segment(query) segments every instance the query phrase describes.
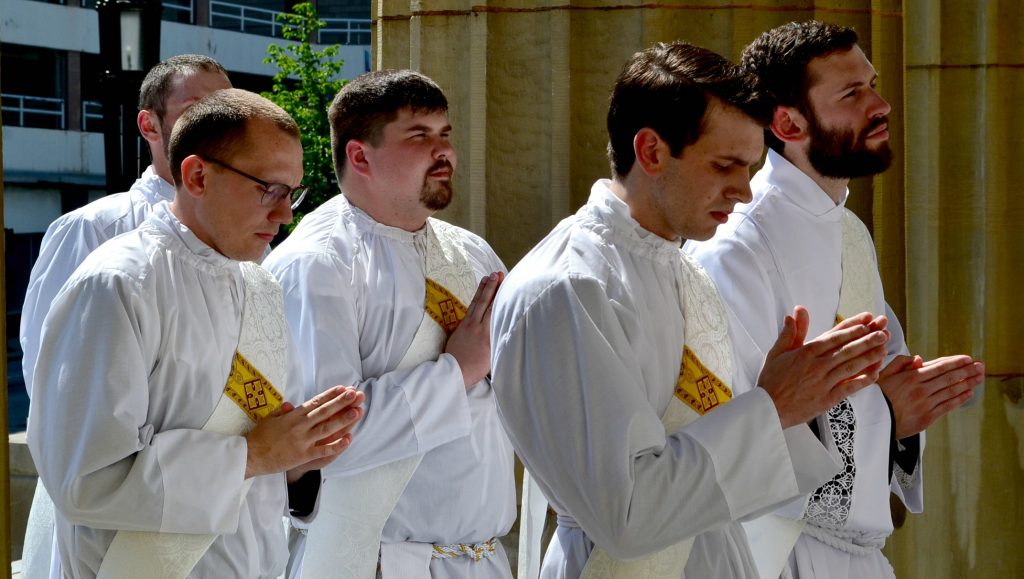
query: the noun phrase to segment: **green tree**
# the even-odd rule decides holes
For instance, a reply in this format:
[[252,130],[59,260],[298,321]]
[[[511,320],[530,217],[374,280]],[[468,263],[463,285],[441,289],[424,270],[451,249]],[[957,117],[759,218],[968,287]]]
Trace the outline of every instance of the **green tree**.
[[338,192],[331,156],[330,133],[327,110],[334,97],[346,82],[338,77],[345,62],[338,57],[340,47],[336,45],[327,46],[318,51],[310,43],[326,23],[320,20],[312,3],[299,3],[294,6],[291,13],[279,13],[276,18],[283,26],[283,38],[298,43],[285,45],[269,44],[264,63],[275,65],[278,71],[273,78],[272,90],[262,95],[280,106],[294,118],[301,130],[304,153],[304,183],[310,189],[305,200],[296,213],[291,229],[305,213],[313,210]]

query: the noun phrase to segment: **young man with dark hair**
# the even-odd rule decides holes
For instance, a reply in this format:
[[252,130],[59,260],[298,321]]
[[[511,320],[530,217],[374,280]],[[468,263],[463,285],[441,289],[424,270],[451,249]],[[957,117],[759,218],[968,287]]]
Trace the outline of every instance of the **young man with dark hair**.
[[308,215],[265,263],[283,284],[288,320],[300,353],[307,394],[312,395],[336,383],[354,384],[366,394],[366,417],[356,432],[358,440],[343,459],[324,470],[319,509],[309,528],[301,566],[301,577],[316,578],[331,576],[372,579],[378,566],[383,579],[510,578],[509,563],[497,538],[506,534],[516,518],[512,451],[498,419],[488,376],[490,369],[489,323],[491,303],[505,268],[489,246],[477,235],[431,217],[451,201],[456,154],[451,142],[446,98],[435,82],[418,72],[383,70],[356,77],[339,92],[329,109],[333,155],[341,193]]
[[885,302],[870,234],[858,218],[844,207],[850,178],[877,174],[889,167],[892,155],[888,142],[888,103],[876,92],[876,71],[857,44],[857,35],[852,29],[815,21],[789,23],[764,33],[744,50],[742,64],[771,96],[775,110],[765,136],[770,148],[765,166],[752,180],[753,201],[740,206],[711,241],[687,245],[717,283],[727,304],[737,313],[735,333],[748,337],[750,345],[737,351],[739,371],[752,376],[793,304],[805,304],[810,314],[811,332],[825,331],[839,320],[863,310],[884,311],[889,320],[886,366],[876,382],[829,409],[810,423],[823,442],[841,456],[844,470],[828,482],[768,518],[778,528],[792,528],[787,542],[777,540],[786,533],[770,533],[774,544],[760,551],[778,560],[771,577],[782,571],[798,578],[891,578],[894,572],[880,550],[893,528],[889,503],[890,489],[915,513],[922,508],[922,472],[923,430],[938,418],[969,400],[974,387],[983,380],[984,367],[967,356],[952,356],[929,361],[908,354],[901,327]]
[[308,470],[325,466],[349,445],[363,395],[351,388],[333,387],[297,408],[284,401],[291,394],[288,381],[290,346],[279,285],[252,260],[262,257],[280,225],[292,221],[292,204],[302,193],[302,153],[297,125],[282,109],[257,95],[232,88],[210,94],[187,110],[174,128],[169,145],[177,190],[173,202],[158,205],[143,225],[92,252],[58,293],[44,323],[29,422],[28,443],[43,482],[56,505],[57,552],[64,577],[278,577],[284,570],[288,552],[281,522],[286,500],[285,479],[295,480]]
[[744,532],[735,520],[766,511],[833,476],[838,467],[804,422],[874,379],[882,354],[885,320],[863,313],[806,344],[807,313],[798,307],[786,321],[751,393],[734,398],[733,358],[725,309],[712,282],[679,248],[683,239],[710,237],[735,204],[749,200],[749,168],[759,161],[765,112],[747,76],[721,56],[700,47],[680,42],[656,45],[635,55],[626,65],[613,88],[608,119],[613,179],[595,182],[587,205],[560,224],[513,269],[496,299],[492,332],[494,385],[500,412],[516,451],[558,514],[559,525],[543,563],[542,578],[610,577],[636,579],[682,577],[758,577]]
[[[20,334],[26,390],[31,398],[33,391],[32,377],[36,363],[43,320],[59,290],[85,257],[106,241],[120,234],[134,229],[145,220],[159,202],[173,200],[174,192],[167,150],[171,129],[177,119],[186,108],[210,92],[231,86],[224,68],[215,60],[206,56],[186,54],[169,58],[153,67],[147,74],[141,87],[137,120],[140,133],[148,143],[152,163],[127,192],[107,196],[60,217],[49,226],[43,238],[38,257],[31,271],[22,312]],[[42,485],[38,485],[30,513],[23,556],[23,574],[26,579],[48,579],[53,531],[53,504],[44,493]]]

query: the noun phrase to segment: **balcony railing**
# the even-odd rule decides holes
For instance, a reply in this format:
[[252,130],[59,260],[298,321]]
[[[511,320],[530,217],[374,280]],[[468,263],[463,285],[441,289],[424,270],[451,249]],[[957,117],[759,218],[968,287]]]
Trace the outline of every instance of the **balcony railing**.
[[[277,19],[278,11],[246,6],[238,3],[219,0],[211,0],[209,4],[209,26],[213,28],[233,30],[245,33],[276,37],[281,37],[283,26]],[[321,44],[333,44],[370,45],[371,20],[364,19],[325,18],[326,26],[318,32],[317,42]]]
[[103,132],[102,121],[103,117],[102,112],[102,103],[95,101],[87,101],[82,101],[81,130],[84,132]]
[[187,24],[194,24],[194,0],[162,0],[163,10],[162,20],[176,22]]
[[364,19],[323,18],[326,26],[318,31],[317,38],[317,43],[322,44],[367,45],[371,44],[371,20]]
[[0,97],[2,101],[2,116],[4,125],[13,126],[58,129],[64,130],[65,126],[65,100],[60,98],[42,97],[4,93]]

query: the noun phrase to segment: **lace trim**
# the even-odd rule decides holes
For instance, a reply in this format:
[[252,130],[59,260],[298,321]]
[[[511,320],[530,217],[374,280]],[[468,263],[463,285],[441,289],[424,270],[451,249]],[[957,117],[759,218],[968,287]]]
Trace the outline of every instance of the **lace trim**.
[[824,528],[838,529],[845,525],[850,515],[856,467],[854,460],[854,436],[856,425],[856,419],[852,405],[848,400],[843,400],[826,413],[827,422],[842,460],[843,469],[837,475],[813,492],[808,502],[803,518]]
[[898,464],[894,464],[894,469],[893,473],[899,485],[903,489],[910,489],[916,486],[917,482],[917,474],[920,468],[916,466],[912,473],[905,472]]

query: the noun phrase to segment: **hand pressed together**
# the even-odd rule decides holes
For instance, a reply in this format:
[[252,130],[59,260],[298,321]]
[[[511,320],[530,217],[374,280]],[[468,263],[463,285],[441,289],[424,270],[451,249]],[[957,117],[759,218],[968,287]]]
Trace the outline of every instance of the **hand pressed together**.
[[365,395],[352,387],[336,386],[319,394],[298,407],[286,402],[276,411],[261,421],[245,435],[248,447],[245,478],[287,471],[289,480],[297,480],[304,472],[326,466],[345,450],[351,442],[351,430],[362,416],[364,410],[360,407]]
[[804,343],[809,325],[809,314],[804,307],[797,305],[792,316],[786,316],[783,328],[775,344],[766,356],[758,382],[772,397],[783,428],[809,421],[860,389],[876,382],[884,359],[889,334],[885,329],[888,322],[884,316],[875,317],[866,312],[848,318],[809,342]]
[[879,375],[878,384],[892,404],[896,425],[896,438],[901,439],[922,432],[936,420],[970,400],[975,387],[984,381],[984,364],[964,355],[956,355],[925,361],[919,356],[896,356]]
[[467,309],[467,314],[448,339],[444,351],[454,356],[462,371],[466,388],[471,387],[490,373],[490,324],[493,300],[504,277],[503,272],[494,272],[481,280],[475,295]]

